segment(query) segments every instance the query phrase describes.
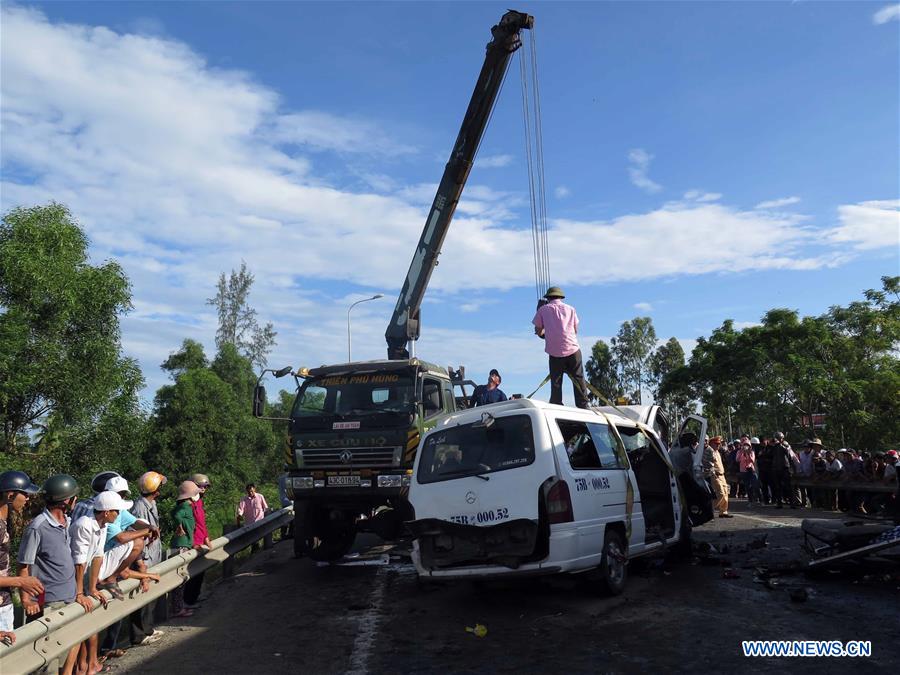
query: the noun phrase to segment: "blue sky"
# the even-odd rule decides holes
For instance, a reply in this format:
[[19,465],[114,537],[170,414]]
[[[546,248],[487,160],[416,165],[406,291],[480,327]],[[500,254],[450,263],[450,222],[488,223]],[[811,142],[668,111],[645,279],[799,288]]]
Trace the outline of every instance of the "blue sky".
[[[123,345],[142,363],[150,394],[165,379],[157,366],[189,336],[212,348],[216,317],[205,304],[220,273],[246,262],[258,278],[251,301],[280,334],[270,364],[315,365],[346,359],[346,309],[353,301],[381,291],[388,297],[354,308],[354,358],[383,357],[383,333],[482,61],[490,27],[508,7],[503,3],[4,2],[2,12],[2,208],[57,200],[69,205],[92,239],[92,257],[119,259],[132,280],[135,308],[123,321]],[[557,3],[516,4],[535,16],[541,85],[552,277],[580,312],[583,351],[634,316],[650,315],[662,340],[675,335],[688,348],[727,318],[748,326],[773,306],[813,314],[858,299],[884,275],[900,274],[900,135],[900,5],[881,2]],[[426,298],[418,354],[442,364],[463,364],[478,381],[493,366],[503,373],[505,391],[528,393],[547,372],[541,343],[529,331],[535,301],[518,67],[514,61]]]

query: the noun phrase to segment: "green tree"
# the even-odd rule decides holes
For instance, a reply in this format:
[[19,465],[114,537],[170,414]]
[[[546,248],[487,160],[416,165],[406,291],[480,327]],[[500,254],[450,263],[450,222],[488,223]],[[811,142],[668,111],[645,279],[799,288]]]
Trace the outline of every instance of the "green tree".
[[677,424],[695,409],[689,384],[685,381],[670,377],[673,373],[685,366],[685,354],[680,342],[673,336],[652,354],[649,360],[649,370],[653,387],[653,393],[655,401],[664,408],[670,420]]
[[14,209],[4,215],[0,229],[0,361],[0,419],[3,425],[2,449],[14,451],[18,440],[41,420],[51,418],[57,424],[67,425],[94,416],[124,385],[131,368],[120,356],[119,315],[131,307],[129,283],[118,264],[110,261],[95,267],[88,262],[88,240],[64,205],[53,203],[46,206]]
[[612,340],[612,352],[618,365],[620,381],[626,394],[636,402],[642,402],[644,384],[649,382],[649,374],[648,361],[656,345],[656,333],[650,317],[638,317],[622,324],[617,334]]
[[208,363],[203,347],[200,343],[190,339],[185,339],[182,344],[181,348],[177,351],[170,354],[168,358],[160,365],[161,369],[168,372],[173,379],[177,379],[179,375],[189,370],[206,367]]
[[273,483],[283,464],[281,443],[286,436],[283,432],[274,430],[270,422],[253,418],[250,414],[250,388],[253,384],[251,366],[246,358],[239,355],[233,345],[224,345],[210,366],[198,344],[188,341],[162,365],[173,375],[174,383],[159,388],[154,401],[154,410],[149,423],[150,435],[143,463],[181,481],[196,471],[210,476],[214,486],[205,501],[216,534],[223,523],[233,520],[234,509],[247,482]]
[[602,340],[597,340],[591,348],[591,356],[585,365],[587,380],[612,402],[618,397],[622,395],[622,391],[618,376],[617,367],[610,347]]
[[232,270],[228,277],[222,273],[218,282],[216,296],[207,300],[207,304],[217,307],[219,323],[216,335],[216,345],[219,350],[226,344],[233,345],[255,365],[261,368],[266,365],[268,355],[275,344],[276,333],[271,322],[261,327],[257,319],[257,311],[249,305],[249,294],[255,278],[242,260],[240,271]]

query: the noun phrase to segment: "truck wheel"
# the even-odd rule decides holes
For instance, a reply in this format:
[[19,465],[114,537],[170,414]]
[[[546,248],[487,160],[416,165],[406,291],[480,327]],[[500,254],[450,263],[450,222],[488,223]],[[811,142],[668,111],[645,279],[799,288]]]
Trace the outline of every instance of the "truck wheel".
[[308,540],[306,548],[306,553],[311,559],[316,561],[331,562],[342,558],[351,548],[355,540],[356,532],[355,524],[329,524],[317,531],[315,535]]
[[627,574],[627,551],[622,536],[615,529],[607,529],[604,538],[602,561],[599,568],[600,577],[599,582],[600,590],[605,594],[614,596],[623,593]]
[[308,514],[310,509],[308,502],[294,501],[294,531],[293,548],[294,558],[301,558],[306,555],[307,547],[307,541],[310,531]]

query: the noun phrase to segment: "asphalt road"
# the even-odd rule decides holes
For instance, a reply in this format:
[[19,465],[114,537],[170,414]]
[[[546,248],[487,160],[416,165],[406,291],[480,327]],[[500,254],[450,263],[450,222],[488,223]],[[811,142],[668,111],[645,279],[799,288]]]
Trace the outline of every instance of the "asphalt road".
[[[900,672],[900,573],[894,568],[867,570],[865,575],[837,574],[814,580],[788,573],[765,585],[753,569],[805,560],[800,547],[799,518],[822,514],[757,508],[750,512],[738,502],[733,520],[717,520],[695,530],[695,540],[715,546],[707,555],[683,562],[653,561],[631,567],[626,593],[616,598],[597,597],[589,583],[567,578],[481,585],[420,582],[408,563],[325,567],[292,558],[289,543],[258,553],[241,568],[238,575],[206,589],[204,606],[191,618],[161,626],[167,633],[156,645],[134,648],[111,665],[121,673],[416,673],[657,672],[794,672],[799,673]],[[745,658],[740,650],[742,639],[871,640],[873,653],[869,658]],[[790,590],[805,588],[806,601],[791,601]],[[478,623],[488,629],[483,638],[465,630]],[[734,570],[739,578],[725,578],[724,569]]]

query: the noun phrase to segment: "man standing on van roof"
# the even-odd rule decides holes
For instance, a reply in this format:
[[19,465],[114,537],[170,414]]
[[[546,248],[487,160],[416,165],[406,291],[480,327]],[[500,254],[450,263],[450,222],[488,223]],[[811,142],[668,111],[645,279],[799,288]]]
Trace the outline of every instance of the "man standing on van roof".
[[561,301],[566,297],[559,287],[551,286],[544,297],[549,301],[538,309],[533,320],[536,334],[545,338],[545,350],[549,356],[549,364],[551,388],[550,403],[562,405],[562,382],[563,374],[567,374],[573,383],[575,405],[580,408],[588,408],[581,351],[577,338],[578,318],[575,308]]

